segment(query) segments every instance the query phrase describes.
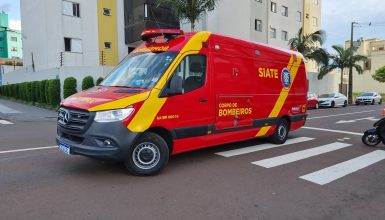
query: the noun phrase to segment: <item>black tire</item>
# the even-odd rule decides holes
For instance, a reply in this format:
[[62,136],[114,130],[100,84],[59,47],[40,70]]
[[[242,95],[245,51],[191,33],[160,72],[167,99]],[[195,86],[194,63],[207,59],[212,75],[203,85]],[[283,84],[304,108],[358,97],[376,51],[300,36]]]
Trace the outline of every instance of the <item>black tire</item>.
[[381,106],[382,102],[382,99],[380,99],[379,103]]
[[359,105],[359,103],[357,102],[354,104]]
[[371,103],[371,105],[374,105],[375,104],[375,100],[373,99]]
[[373,147],[374,146],[378,145],[381,141],[380,137],[377,135],[372,135],[364,134],[362,137],[362,141],[365,145]]
[[285,143],[288,137],[289,129],[289,125],[286,119],[280,118],[282,119],[279,119],[274,133],[269,139],[271,143],[276,144],[281,144]]
[[331,106],[331,108],[334,108],[335,107],[335,103],[336,102],[332,101]]
[[166,165],[168,161],[169,157],[169,149],[165,140],[160,136],[154,133],[146,132],[141,135],[130,150],[127,158],[125,162],[125,165],[127,169],[131,174],[139,176],[145,176],[154,175],[160,172]]
[[343,107],[347,107],[347,101],[344,101],[344,103]]

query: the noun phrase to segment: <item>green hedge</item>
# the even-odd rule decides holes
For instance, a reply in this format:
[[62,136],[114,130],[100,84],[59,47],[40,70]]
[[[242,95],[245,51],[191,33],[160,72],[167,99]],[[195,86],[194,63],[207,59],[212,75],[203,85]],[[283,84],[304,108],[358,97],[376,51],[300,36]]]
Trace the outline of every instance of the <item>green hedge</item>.
[[66,98],[76,93],[77,93],[77,82],[75,78],[73,77],[69,77],[64,80],[63,91],[63,97]]
[[96,85],[100,85],[100,83],[105,79],[103,77],[99,77],[96,82]]
[[48,105],[53,107],[57,106],[60,102],[60,79],[55,79],[53,80],[47,80],[30,82],[26,82],[14,84],[0,86],[0,96],[11,98],[31,103],[38,103]]
[[92,76],[88,76],[84,78],[82,82],[82,90],[86,90],[95,86],[93,77]]
[[60,93],[60,81],[59,79],[55,79],[53,80],[49,80],[48,83],[47,95],[48,97],[48,104],[52,106],[54,106],[59,105],[61,100]]

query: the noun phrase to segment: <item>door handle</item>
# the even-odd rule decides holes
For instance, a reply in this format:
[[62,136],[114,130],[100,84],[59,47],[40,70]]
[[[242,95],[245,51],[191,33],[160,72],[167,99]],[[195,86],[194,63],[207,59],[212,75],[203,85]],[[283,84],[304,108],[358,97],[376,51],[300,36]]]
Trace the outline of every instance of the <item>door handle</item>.
[[198,101],[201,103],[209,102],[208,101],[208,99],[205,99],[203,98]]

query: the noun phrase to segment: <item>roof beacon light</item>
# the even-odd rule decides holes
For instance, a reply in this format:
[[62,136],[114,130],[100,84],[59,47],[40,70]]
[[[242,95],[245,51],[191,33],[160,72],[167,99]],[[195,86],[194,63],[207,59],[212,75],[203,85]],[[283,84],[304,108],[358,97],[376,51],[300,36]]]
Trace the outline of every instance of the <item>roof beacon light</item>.
[[142,32],[141,37],[142,40],[147,42],[150,40],[159,36],[163,36],[167,39],[172,39],[177,35],[182,35],[184,34],[183,30],[175,29],[149,29]]

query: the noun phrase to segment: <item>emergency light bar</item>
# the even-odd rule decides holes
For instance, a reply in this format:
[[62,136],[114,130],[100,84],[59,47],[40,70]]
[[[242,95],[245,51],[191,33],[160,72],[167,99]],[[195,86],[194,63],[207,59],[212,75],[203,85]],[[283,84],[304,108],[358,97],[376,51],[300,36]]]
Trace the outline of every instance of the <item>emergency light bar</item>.
[[173,29],[149,29],[142,32],[141,37],[142,40],[147,42],[148,41],[153,38],[155,38],[159,36],[163,36],[168,39],[172,39],[173,38],[172,36],[178,35],[182,35],[184,34],[183,30]]

